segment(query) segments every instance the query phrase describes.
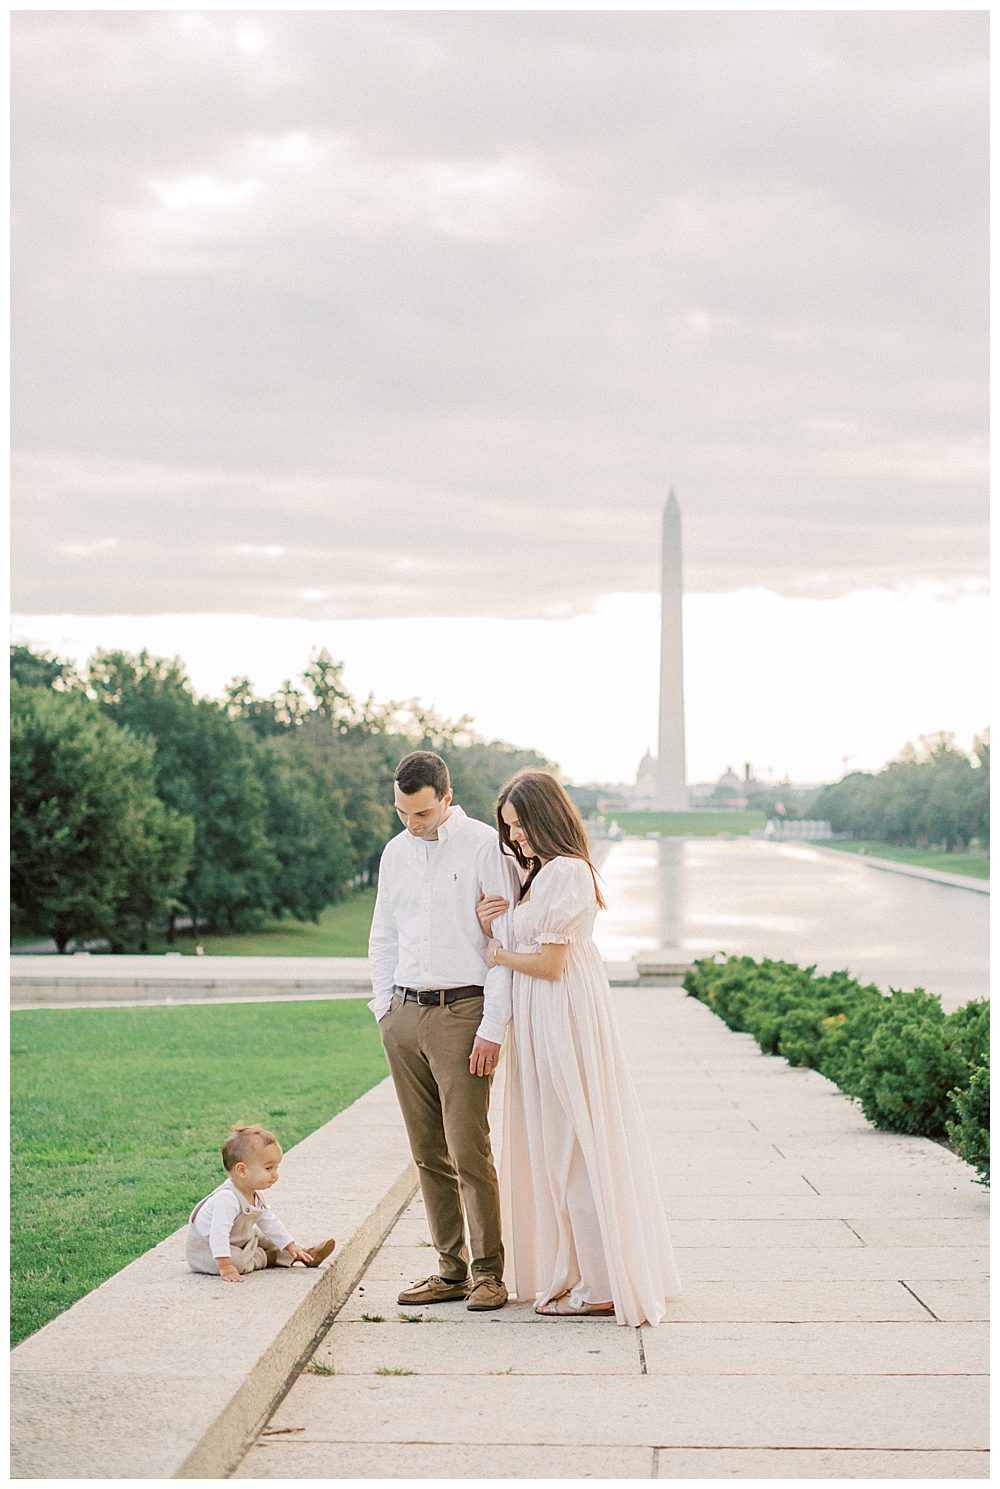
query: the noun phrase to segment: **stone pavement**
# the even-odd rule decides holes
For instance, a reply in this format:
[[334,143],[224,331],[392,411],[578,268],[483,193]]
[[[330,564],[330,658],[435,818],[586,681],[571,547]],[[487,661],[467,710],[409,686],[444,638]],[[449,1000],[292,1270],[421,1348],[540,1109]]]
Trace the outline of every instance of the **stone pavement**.
[[244,1478],[977,1478],[986,1476],[987,1199],[967,1165],[929,1140],[877,1133],[828,1080],[760,1053],[750,1036],[731,1033],[707,1008],[672,987],[617,991],[620,1023],[646,1115],[686,1293],[661,1328],[628,1330],[603,1320],[540,1319],[525,1303],[477,1316],[458,1303],[407,1312],[394,1302],[401,1283],[430,1273],[434,1259],[419,1198],[408,1206],[283,1399],[230,1477]]

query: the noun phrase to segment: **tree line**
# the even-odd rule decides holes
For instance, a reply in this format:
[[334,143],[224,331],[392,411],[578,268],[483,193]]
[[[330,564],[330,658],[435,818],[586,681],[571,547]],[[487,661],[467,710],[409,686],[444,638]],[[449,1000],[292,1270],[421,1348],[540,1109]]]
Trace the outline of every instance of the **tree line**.
[[508,775],[524,765],[553,768],[539,753],[476,736],[468,716],[450,722],[418,703],[357,701],[343,684],[343,664],[320,649],[300,676],[269,697],[258,697],[247,677],[233,678],[221,700],[196,694],[181,660],[99,649],[81,674],[68,662],[21,645],[11,647],[12,933],[52,937],[61,953],[71,942],[103,937],[115,951],[146,950],[151,929],[162,925],[173,941],[179,919],[187,920],[195,932],[251,930],[267,919],[317,920],[321,911],[375,876],[382,849],[398,825],[392,806],[391,775],[399,756],[414,748],[434,749],[448,761],[457,799],[471,815],[490,821],[497,792]]
[[829,821],[836,832],[851,833],[855,838],[951,851],[969,847],[974,841],[989,846],[989,731],[975,740],[971,755],[956,748],[951,732],[922,737],[918,748],[908,744],[898,757],[876,773],[854,772],[820,791],[810,814]]

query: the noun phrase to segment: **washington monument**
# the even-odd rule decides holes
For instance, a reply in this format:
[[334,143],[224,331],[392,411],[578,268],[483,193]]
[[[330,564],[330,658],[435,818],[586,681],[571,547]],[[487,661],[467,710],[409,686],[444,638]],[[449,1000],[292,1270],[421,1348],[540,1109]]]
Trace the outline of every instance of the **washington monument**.
[[662,527],[661,614],[661,666],[656,806],[658,810],[688,810],[689,804],[686,776],[683,669],[681,520],[678,502],[672,488],[663,511]]

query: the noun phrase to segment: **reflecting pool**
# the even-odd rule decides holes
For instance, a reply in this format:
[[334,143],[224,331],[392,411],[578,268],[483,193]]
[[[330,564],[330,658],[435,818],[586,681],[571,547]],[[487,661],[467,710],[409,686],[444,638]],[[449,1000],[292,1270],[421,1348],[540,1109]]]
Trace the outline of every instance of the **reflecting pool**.
[[751,839],[674,838],[657,840],[626,839],[608,846],[599,864],[609,909],[597,918],[596,937],[606,960],[626,960],[640,951],[672,946],[698,957],[718,952],[779,958],[829,971],[843,968],[884,988],[921,986],[940,995],[946,1009],[988,994],[988,895],[877,869],[855,856],[820,850],[807,844],[780,844]]

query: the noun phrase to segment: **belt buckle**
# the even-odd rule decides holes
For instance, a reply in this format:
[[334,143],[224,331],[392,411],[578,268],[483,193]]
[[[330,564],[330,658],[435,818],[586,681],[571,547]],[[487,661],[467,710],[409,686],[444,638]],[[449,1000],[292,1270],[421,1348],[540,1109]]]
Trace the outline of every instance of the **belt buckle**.
[[436,1007],[443,1005],[443,990],[418,990],[418,1003],[422,1006]]

